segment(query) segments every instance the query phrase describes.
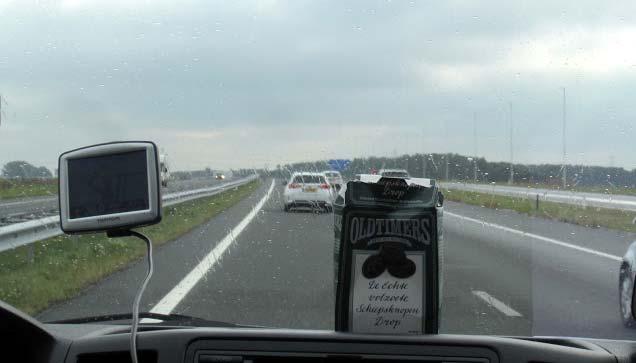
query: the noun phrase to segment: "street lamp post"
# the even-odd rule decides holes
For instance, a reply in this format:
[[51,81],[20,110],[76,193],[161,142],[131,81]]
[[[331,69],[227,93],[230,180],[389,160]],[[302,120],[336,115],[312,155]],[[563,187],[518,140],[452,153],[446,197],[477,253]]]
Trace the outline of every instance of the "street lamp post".
[[476,184],[478,178],[477,177],[477,132],[476,117],[476,113],[474,113],[473,116],[473,145],[474,143],[473,158],[474,162],[473,169],[473,180]]
[[513,125],[512,108],[512,104],[513,103],[509,102],[509,133],[510,155],[510,174],[508,184],[512,185],[514,182],[514,177],[513,156]]
[[567,183],[567,176],[566,153],[566,97],[565,88],[563,88],[563,94],[562,117],[562,186],[565,190]]

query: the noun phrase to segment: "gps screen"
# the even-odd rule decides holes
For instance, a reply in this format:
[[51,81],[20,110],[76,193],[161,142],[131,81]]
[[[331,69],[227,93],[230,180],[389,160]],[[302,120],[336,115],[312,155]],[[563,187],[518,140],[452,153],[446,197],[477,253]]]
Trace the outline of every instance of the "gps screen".
[[144,150],[111,155],[72,159],[68,159],[68,187],[70,219],[89,217],[149,209],[148,181],[147,172],[147,156]]

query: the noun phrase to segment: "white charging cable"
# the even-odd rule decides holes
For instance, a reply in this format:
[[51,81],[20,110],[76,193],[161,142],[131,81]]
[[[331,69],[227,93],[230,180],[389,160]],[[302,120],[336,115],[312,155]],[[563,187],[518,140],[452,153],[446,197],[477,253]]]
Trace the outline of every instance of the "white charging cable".
[[117,237],[135,236],[145,241],[147,246],[148,272],[134,300],[132,310],[132,315],[131,338],[130,342],[132,363],[138,363],[137,346],[137,340],[136,342],[139,319],[139,307],[142,295],[153,273],[152,243],[150,239],[144,235],[138,232],[130,230],[119,230],[115,231],[108,231],[107,235],[112,238]]
[[149,238],[142,234],[134,231],[130,231],[132,235],[137,237],[145,241],[147,246],[148,272],[135,298],[133,305],[131,335],[131,351],[132,363],[138,363],[136,338],[139,320],[139,307],[142,295],[153,273],[152,243]]

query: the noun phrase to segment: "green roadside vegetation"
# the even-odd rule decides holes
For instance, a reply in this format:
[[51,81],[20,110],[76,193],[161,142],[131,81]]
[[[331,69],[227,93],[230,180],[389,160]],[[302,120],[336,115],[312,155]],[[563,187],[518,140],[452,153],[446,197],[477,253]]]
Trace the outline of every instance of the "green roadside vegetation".
[[[75,296],[84,288],[123,268],[145,255],[145,244],[134,237],[110,239],[103,234],[85,234],[87,235],[69,236],[63,235],[0,253],[0,299],[31,315],[36,314],[54,303],[64,301]],[[259,186],[258,180],[213,196],[194,200],[163,208],[163,221],[159,224],[139,229],[153,240],[153,246],[158,246],[174,240],[239,202],[254,192]]]
[[553,202],[540,201],[538,210],[536,207],[536,200],[531,200],[523,198],[504,196],[492,194],[446,189],[444,192],[445,199],[452,201],[494,209],[503,209],[512,210],[523,214],[565,222],[584,226],[592,228],[606,228],[631,232],[636,232],[636,225],[632,222],[636,216],[636,212],[625,211],[592,207],[585,207]]
[[3,179],[0,178],[0,200],[7,199],[30,197],[50,195],[58,196],[58,184],[57,179],[31,179],[25,180]]

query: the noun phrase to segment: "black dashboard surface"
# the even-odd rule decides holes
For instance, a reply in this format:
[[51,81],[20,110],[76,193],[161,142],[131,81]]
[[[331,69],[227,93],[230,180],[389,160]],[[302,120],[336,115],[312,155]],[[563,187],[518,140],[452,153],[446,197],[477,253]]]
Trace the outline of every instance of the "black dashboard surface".
[[[362,362],[481,362],[636,362],[636,342],[622,341],[540,337],[529,338],[451,335],[391,336],[360,335],[321,331],[249,328],[198,328],[143,325],[137,337],[141,363],[185,362],[304,362],[308,363],[353,361]],[[77,363],[130,362],[130,345],[129,325],[79,324],[43,324],[0,302],[0,333],[2,344],[2,362],[72,362]]]

